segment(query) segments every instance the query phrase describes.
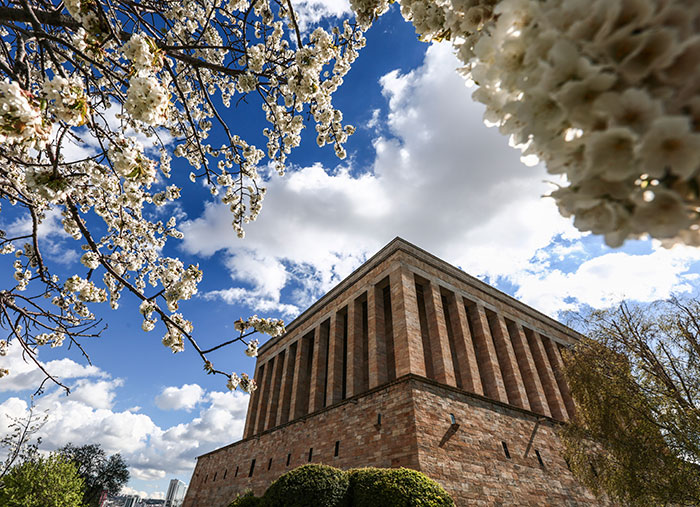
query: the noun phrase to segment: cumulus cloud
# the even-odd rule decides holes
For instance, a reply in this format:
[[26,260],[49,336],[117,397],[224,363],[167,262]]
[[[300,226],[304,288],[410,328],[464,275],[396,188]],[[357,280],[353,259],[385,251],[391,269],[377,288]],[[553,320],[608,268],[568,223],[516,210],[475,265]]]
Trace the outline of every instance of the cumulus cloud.
[[[20,391],[34,389],[44,380],[45,375],[27,355],[23,353],[23,348],[14,340],[8,348],[7,356],[0,357],[0,366],[10,370],[10,375],[0,379],[0,392],[7,391]],[[82,365],[68,358],[39,363],[57,378],[63,381],[87,377],[109,378],[108,374],[94,365]]]
[[[54,450],[71,443],[75,445],[98,444],[109,454],[119,452],[128,464],[133,478],[147,481],[161,479],[174,474],[187,478],[191,475],[197,456],[240,439],[242,435],[249,395],[238,392],[210,392],[202,395],[199,414],[189,422],[166,427],[158,426],[148,415],[135,413],[130,410],[116,411],[110,408],[101,408],[99,400],[93,393],[106,389],[111,392],[107,397],[110,401],[121,386],[121,380],[109,383],[85,381],[73,385],[73,394],[67,397],[57,388],[36,400],[36,413],[47,412],[48,419],[37,435],[42,438],[42,450]],[[19,397],[10,397],[0,404],[0,435],[6,434],[13,417],[26,417],[28,413],[28,403]]]
[[145,491],[135,489],[128,486],[124,486],[120,492],[121,495],[135,495],[141,498],[160,499],[165,499],[165,492],[161,491],[151,492],[149,493]]
[[163,410],[178,410],[183,409],[189,411],[193,409],[202,399],[204,391],[198,384],[186,384],[181,387],[170,386],[163,389],[160,395],[156,397],[155,402],[158,407]]
[[[370,255],[398,235],[477,275],[500,276],[526,266],[532,255],[556,235],[577,236],[569,221],[559,217],[553,202],[539,198],[549,190],[542,167],[525,167],[519,160],[519,153],[507,146],[507,140],[494,129],[487,129],[482,122],[483,107],[470,101],[470,91],[454,69],[459,65],[448,47],[433,45],[428,49],[423,66],[405,75],[395,70],[382,78],[380,83],[388,104],[388,113],[382,122],[389,131],[374,141],[375,159],[371,168],[353,167],[351,163],[330,170],[318,164],[290,171],[286,177],[268,181],[268,198],[259,220],[248,226],[244,242],[230,234],[230,217],[227,208],[210,202],[202,216],[183,225],[186,236],[184,247],[188,252],[208,256],[222,250],[232,277],[244,286],[232,289],[224,288],[213,294],[231,302],[243,302],[256,309],[291,314],[294,309],[282,304],[293,304],[302,309],[352,271]],[[279,299],[283,288],[295,287],[297,291],[291,298]],[[375,114],[373,124],[379,122],[379,113]]]
[[298,24],[302,32],[308,32],[312,26],[316,24],[324,18],[343,18],[352,16],[352,11],[348,0],[300,0],[293,3]]
[[[690,270],[700,259],[700,253],[695,248],[680,246],[670,249],[664,249],[655,242],[651,253],[639,254],[612,252],[586,259],[569,272],[552,267],[549,260],[545,258],[533,263],[529,269],[518,272],[511,277],[518,286],[516,297],[546,313],[555,316],[558,312],[566,310],[578,310],[583,305],[598,308],[613,306],[624,299],[645,302],[668,298],[673,294],[691,293],[696,290],[699,274]],[[563,249],[552,249],[552,254],[557,257]],[[563,248],[569,255],[573,249]],[[579,253],[583,250],[575,248]]]

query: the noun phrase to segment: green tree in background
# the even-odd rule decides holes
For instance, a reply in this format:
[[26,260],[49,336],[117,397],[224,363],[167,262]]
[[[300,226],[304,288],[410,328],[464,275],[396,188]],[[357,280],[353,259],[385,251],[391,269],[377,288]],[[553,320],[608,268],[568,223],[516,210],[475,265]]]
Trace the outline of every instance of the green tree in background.
[[121,489],[129,480],[129,474],[126,463],[119,453],[108,457],[103,449],[97,443],[77,447],[69,444],[59,450],[63,456],[74,464],[80,477],[84,480],[84,488],[83,503],[88,507],[96,507],[104,489],[110,494],[118,494]]
[[36,456],[13,467],[9,471],[3,478],[0,487],[0,504],[4,507],[81,507],[83,495],[83,479],[78,475],[75,465],[61,455],[54,454],[47,457]]
[[622,304],[616,309],[595,311],[583,316],[585,339],[565,355],[566,373],[571,392],[577,403],[577,414],[563,432],[565,454],[575,475],[597,494],[605,494],[621,503],[644,506],[700,504],[700,301],[696,299],[674,299],[647,305]]

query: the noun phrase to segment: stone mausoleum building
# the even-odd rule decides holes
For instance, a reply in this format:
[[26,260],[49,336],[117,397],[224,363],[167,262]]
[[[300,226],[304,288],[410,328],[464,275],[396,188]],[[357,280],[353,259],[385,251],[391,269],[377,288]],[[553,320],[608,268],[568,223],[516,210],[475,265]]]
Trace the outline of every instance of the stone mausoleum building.
[[398,237],[288,325],[286,334],[265,343],[260,349],[254,374],[259,386],[250,399],[243,439],[199,457],[183,507],[225,507],[238,493],[251,489],[259,496],[273,480],[290,469],[308,463],[322,463],[344,468],[367,466],[414,468],[443,484],[459,505],[595,505],[597,500],[575,481],[561,454],[557,425],[571,416],[575,407],[562,374],[561,351],[577,340],[576,332]]

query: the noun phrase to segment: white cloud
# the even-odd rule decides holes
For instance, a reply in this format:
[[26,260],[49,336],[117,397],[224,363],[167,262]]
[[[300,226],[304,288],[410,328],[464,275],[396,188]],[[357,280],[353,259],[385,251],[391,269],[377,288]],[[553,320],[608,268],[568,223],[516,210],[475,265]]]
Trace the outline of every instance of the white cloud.
[[[316,165],[291,171],[285,177],[269,180],[266,202],[259,220],[247,226],[246,240],[237,240],[231,232],[230,217],[226,207],[209,203],[202,216],[183,225],[186,251],[208,256],[222,249],[232,278],[244,286],[210,293],[229,302],[243,302],[257,311],[292,313],[289,303],[303,309],[398,234],[475,275],[502,276],[526,267],[534,252],[547,246],[555,235],[579,236],[567,220],[560,217],[553,202],[539,197],[549,191],[542,167],[529,168],[519,162],[519,153],[507,146],[507,140],[494,129],[485,128],[482,121],[483,108],[469,99],[470,92],[455,71],[458,64],[449,47],[433,45],[428,49],[423,67],[404,75],[394,71],[380,80],[390,109],[385,122],[391,137],[379,137],[373,142],[377,157],[369,171],[346,165],[332,170]],[[296,293],[282,301],[281,290],[297,286]]]
[[[91,392],[104,388],[92,386],[86,381],[73,386],[73,394],[67,397],[59,390],[55,389],[36,399],[36,413],[47,411],[49,418],[36,436],[42,436],[42,450],[53,450],[70,443],[75,445],[98,444],[109,454],[119,452],[128,464],[133,478],[148,481],[175,475],[186,478],[190,477],[197,456],[238,440],[242,435],[249,395],[238,392],[210,392],[202,396],[199,414],[189,422],[165,428],[158,426],[148,415],[96,407],[95,399],[87,394],[79,395],[81,391]],[[12,417],[22,417],[27,415],[28,405],[23,399],[11,397],[0,404],[0,436],[6,434]],[[108,386],[112,396],[121,385],[121,381],[114,381]]]
[[192,410],[202,399],[204,391],[198,384],[186,384],[181,387],[170,386],[163,389],[160,395],[156,397],[155,402],[158,407],[163,410],[177,410],[184,409],[188,411]]
[[353,14],[348,0],[299,0],[294,2],[294,8],[298,24],[302,32],[308,32],[313,25],[325,18],[333,17],[338,18],[349,17]]
[[[10,375],[0,379],[0,392],[7,391],[35,390],[45,378],[44,374],[28,356],[24,354],[21,346],[15,340],[10,343],[6,357],[0,356],[0,366],[10,369]],[[45,369],[61,381],[86,377],[108,378],[110,376],[94,365],[82,365],[68,358],[45,362],[41,362]]]
[[[689,271],[694,264],[700,261],[700,253],[697,249],[681,246],[666,250],[655,243],[653,250],[650,254],[632,254],[620,251],[607,253],[584,261],[572,272],[564,272],[559,269],[552,269],[547,259],[532,265],[531,269],[521,271],[511,278],[519,286],[516,297],[546,313],[555,316],[558,311],[579,309],[583,305],[599,308],[612,306],[624,299],[645,302],[668,298],[673,294],[693,292],[697,286],[698,275]],[[554,255],[559,257],[559,252],[553,248]]]
[[165,492],[162,491],[148,492],[140,490],[137,490],[128,486],[124,486],[120,492],[121,495],[134,495],[138,496],[143,499],[165,499]]

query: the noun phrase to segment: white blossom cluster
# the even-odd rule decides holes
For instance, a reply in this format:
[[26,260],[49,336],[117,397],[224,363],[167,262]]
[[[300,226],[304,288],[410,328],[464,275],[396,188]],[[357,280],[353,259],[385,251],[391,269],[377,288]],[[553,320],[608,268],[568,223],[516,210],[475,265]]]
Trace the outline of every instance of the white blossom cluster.
[[[647,233],[656,238],[700,246],[700,40],[696,32],[700,22],[700,2],[688,0],[402,0],[402,11],[424,40],[452,39],[459,58],[465,63],[464,74],[478,85],[473,97],[487,106],[485,121],[511,137],[511,143],[521,148],[526,160],[542,160],[550,173],[565,175],[568,185],[551,192],[564,216],[573,216],[576,228],[602,235],[611,247]],[[365,12],[383,8],[381,1],[362,7]]]
[[46,125],[39,103],[31,93],[21,88],[17,82],[7,80],[0,82],[0,142],[21,147],[42,149],[46,144],[50,133],[50,127]]
[[167,121],[169,104],[169,93],[165,87],[160,83],[156,77],[149,75],[137,75],[130,80],[130,84],[127,95],[127,99],[124,104],[124,108],[129,115],[134,119],[145,123],[152,126],[164,125]]
[[254,340],[250,340],[245,351],[245,354],[249,357],[257,357],[258,353],[258,349],[259,341],[256,339],[252,339]]
[[251,394],[257,389],[257,385],[254,379],[250,378],[247,374],[243,373],[239,377],[235,372],[231,374],[227,383],[227,388],[232,391],[239,387],[246,393]]
[[265,318],[261,318],[256,315],[254,315],[246,320],[240,319],[234,322],[234,328],[239,332],[243,333],[251,329],[253,329],[258,332],[266,334],[272,337],[280,336],[285,333],[285,329],[283,321],[278,319]]
[[73,126],[82,126],[88,119],[90,114],[89,105],[89,100],[87,96],[82,82],[79,77],[75,76],[70,78],[66,78],[59,76],[55,76],[52,80],[45,82],[43,89],[46,99],[52,103],[50,110],[53,115],[59,120]]

